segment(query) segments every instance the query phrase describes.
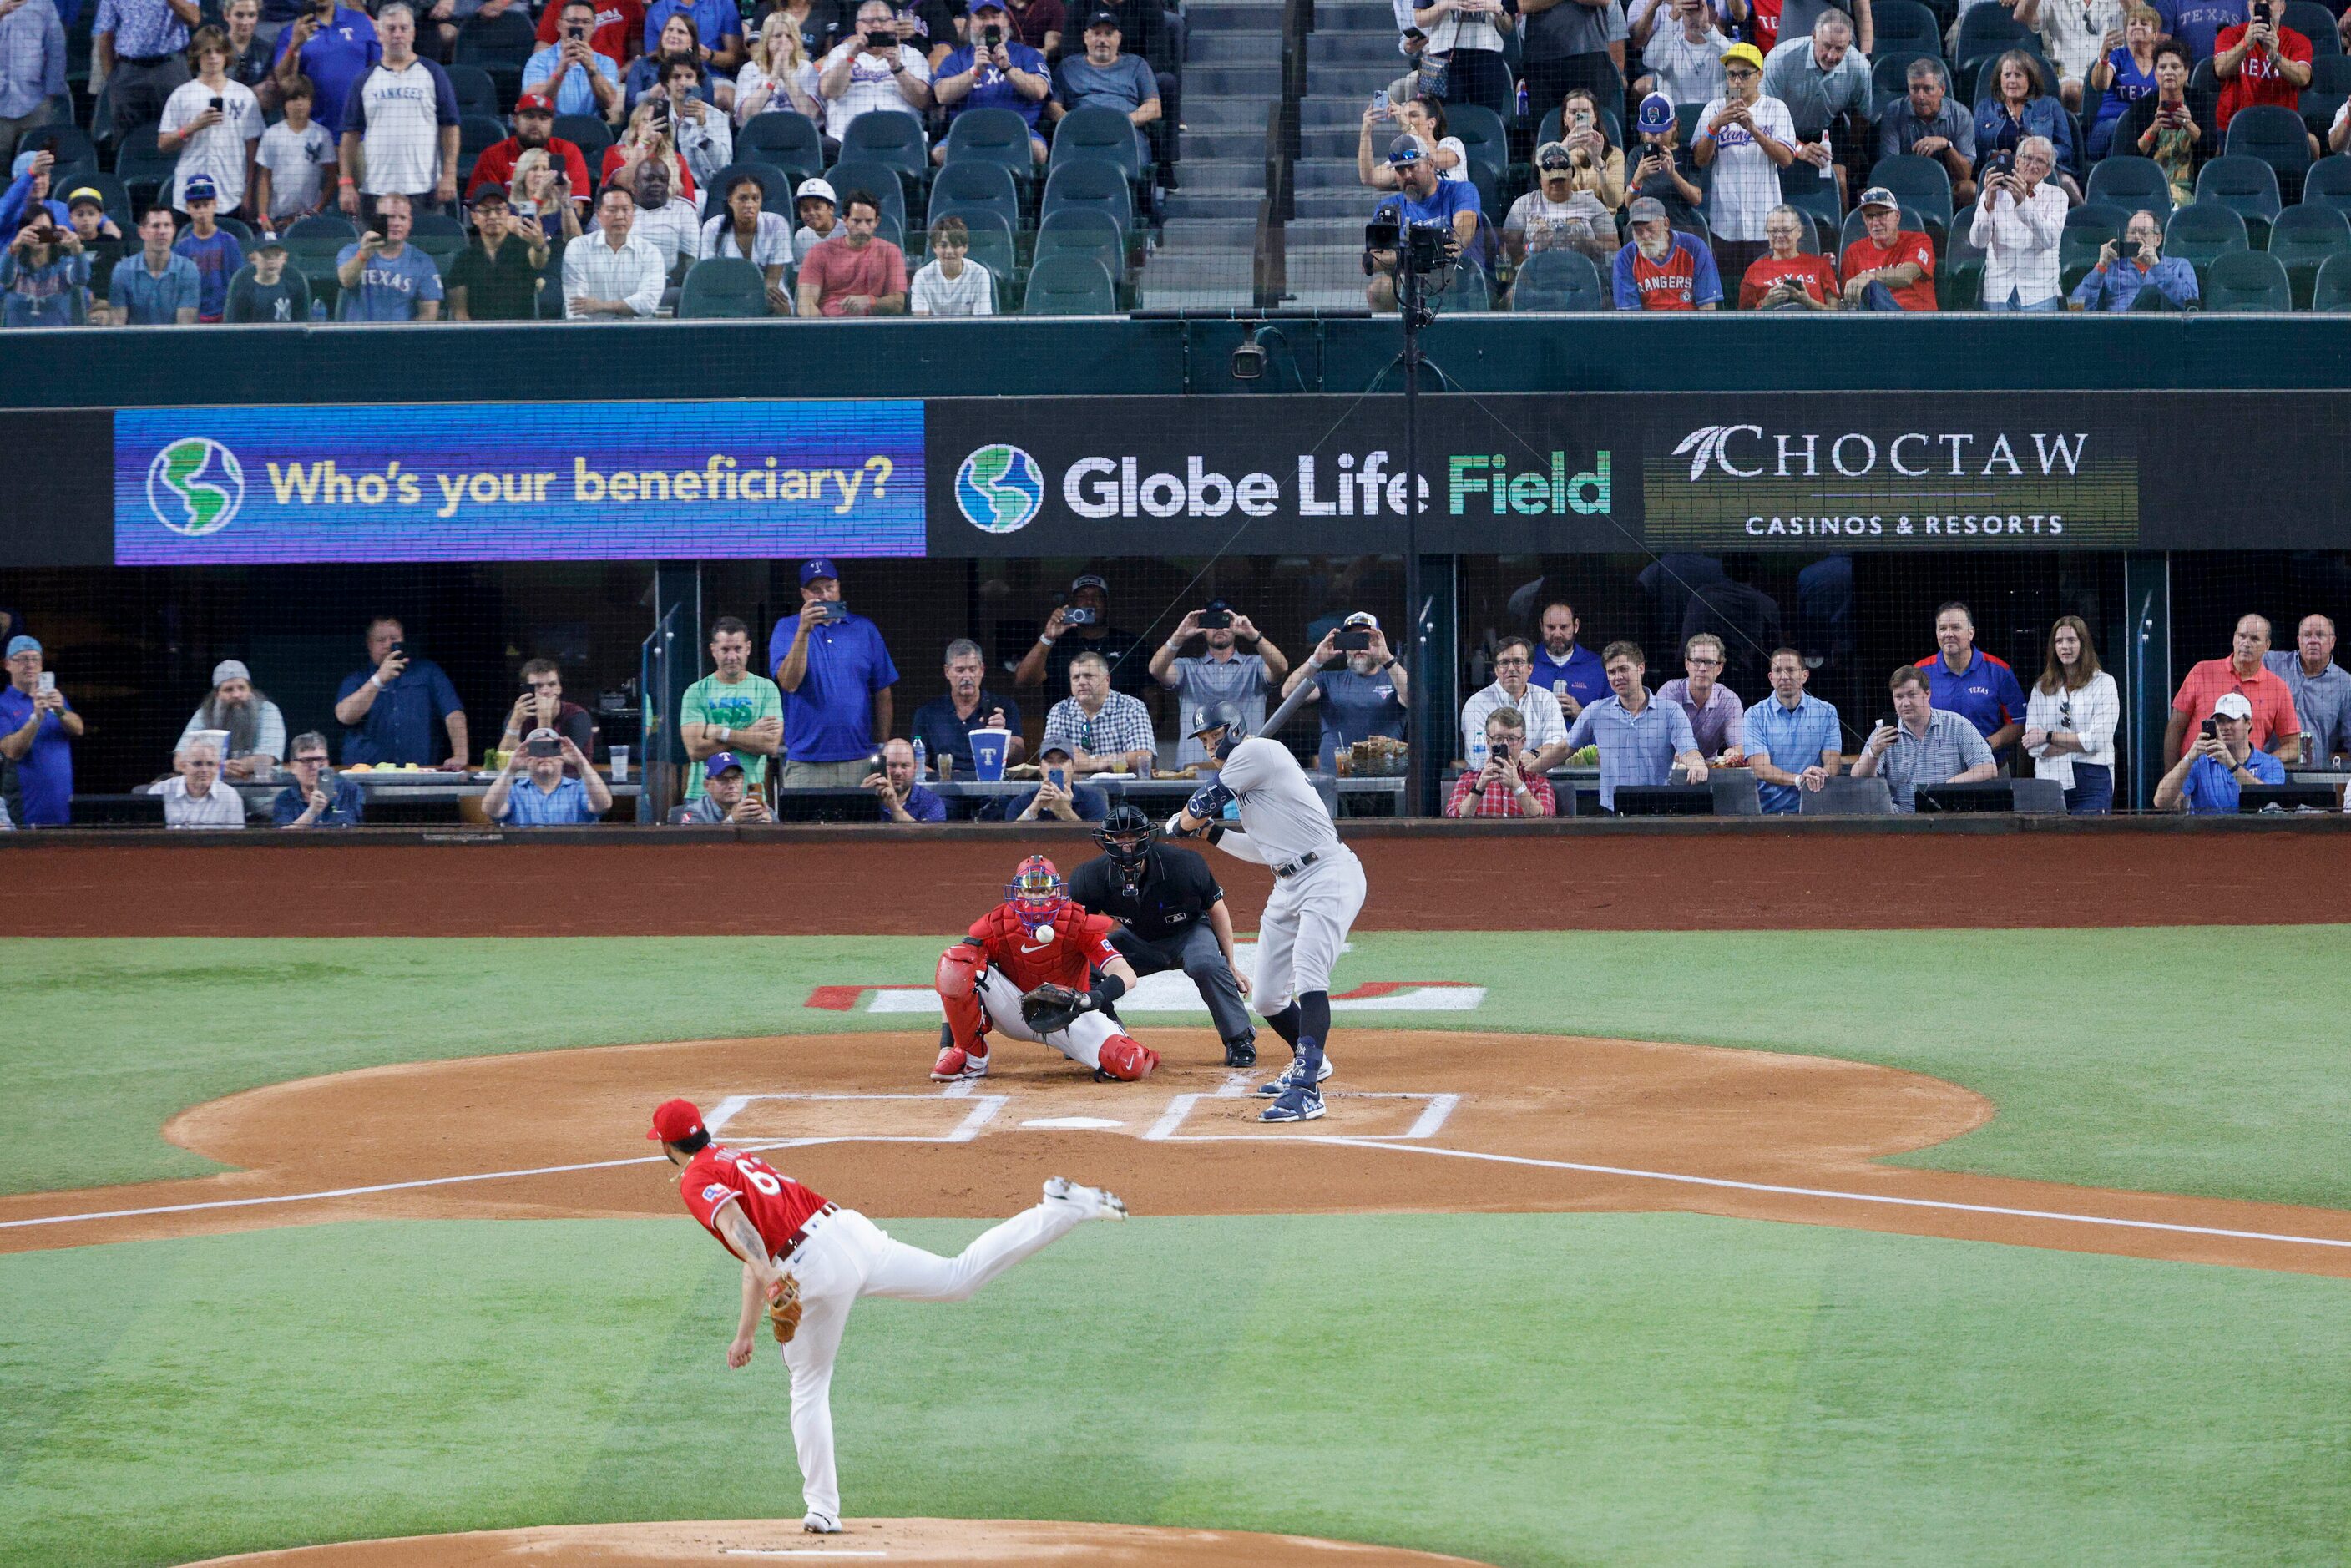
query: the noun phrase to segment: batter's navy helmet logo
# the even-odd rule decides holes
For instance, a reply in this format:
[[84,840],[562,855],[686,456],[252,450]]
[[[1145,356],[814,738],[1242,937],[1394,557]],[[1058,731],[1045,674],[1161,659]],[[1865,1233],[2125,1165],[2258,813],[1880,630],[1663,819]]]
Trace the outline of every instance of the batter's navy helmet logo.
[[994,444],[974,450],[962,463],[956,476],[955,492],[959,508],[969,523],[985,532],[998,534],[1014,533],[1033,521],[1041,510],[1045,497],[1043,473],[1034,458],[1021,448],[1007,444]]

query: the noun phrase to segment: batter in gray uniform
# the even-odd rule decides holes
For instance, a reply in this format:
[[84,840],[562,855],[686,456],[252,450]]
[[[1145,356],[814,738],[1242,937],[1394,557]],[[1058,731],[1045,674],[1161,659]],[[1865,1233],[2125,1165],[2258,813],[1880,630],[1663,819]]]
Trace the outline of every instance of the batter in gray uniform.
[[[1216,782],[1196,791],[1169,823],[1170,832],[1186,835],[1205,831],[1227,854],[1271,867],[1276,882],[1260,924],[1253,1000],[1271,1028],[1293,1046],[1292,1064],[1259,1092],[1276,1098],[1259,1117],[1266,1122],[1310,1121],[1324,1115],[1321,1084],[1332,1071],[1324,1050],[1330,1030],[1330,974],[1367,893],[1362,863],[1340,840],[1329,812],[1289,749],[1268,737],[1250,737],[1236,709],[1219,703],[1204,711],[1194,732],[1221,769]],[[1237,801],[1240,831],[1221,827],[1226,803]]]

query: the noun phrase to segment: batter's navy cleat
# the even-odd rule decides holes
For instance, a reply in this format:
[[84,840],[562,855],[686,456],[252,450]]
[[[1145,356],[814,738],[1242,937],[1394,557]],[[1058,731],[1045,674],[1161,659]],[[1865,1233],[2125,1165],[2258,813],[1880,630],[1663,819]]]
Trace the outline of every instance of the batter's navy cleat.
[[1323,1100],[1319,1088],[1293,1083],[1286,1088],[1276,1101],[1260,1113],[1259,1120],[1264,1123],[1290,1123],[1310,1121],[1322,1118],[1325,1113]]
[[[1298,1064],[1295,1054],[1291,1062],[1277,1078],[1259,1086],[1256,1093],[1265,1096],[1280,1096],[1294,1085]],[[1333,1070],[1331,1059],[1326,1055],[1322,1056],[1315,1080],[1317,1086],[1332,1076]]]
[[842,1527],[837,1519],[820,1512],[811,1511],[803,1518],[803,1532],[813,1534],[831,1534],[842,1532]]
[[1129,1213],[1121,1199],[1105,1190],[1084,1186],[1062,1176],[1047,1178],[1042,1188],[1046,1201],[1074,1206],[1084,1211],[1086,1219],[1125,1220]]

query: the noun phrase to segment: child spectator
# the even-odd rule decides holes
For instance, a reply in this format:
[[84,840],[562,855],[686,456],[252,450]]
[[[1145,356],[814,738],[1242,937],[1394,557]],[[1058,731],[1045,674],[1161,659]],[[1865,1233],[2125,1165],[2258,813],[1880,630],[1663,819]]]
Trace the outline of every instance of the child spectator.
[[184,202],[191,222],[173,245],[174,252],[195,265],[200,281],[198,320],[219,323],[225,313],[228,282],[245,264],[242,247],[235,236],[216,225],[218,204],[211,177],[200,174],[186,181]]
[[[190,212],[191,187],[202,178],[225,209],[234,213],[245,204],[255,146],[265,132],[261,106],[250,89],[231,79],[226,73],[231,56],[226,36],[215,27],[199,28],[186,52],[194,78],[176,88],[166,101],[157,137],[158,151],[178,155],[173,182],[173,205]],[[207,319],[218,319],[217,296]],[[227,272],[223,274],[220,287],[225,291]]]
[[917,316],[990,316],[995,314],[993,279],[986,266],[967,260],[968,233],[965,220],[950,215],[933,225],[930,235],[932,259],[916,273],[912,284],[911,312]]
[[254,207],[263,233],[272,233],[323,209],[329,191],[324,173],[337,162],[334,140],[325,128],[312,119],[316,89],[307,77],[298,76],[285,88],[284,120],[263,132],[256,157]]
[[283,242],[272,235],[258,242],[251,264],[230,280],[225,319],[232,324],[298,322],[308,320],[311,299],[307,279],[300,272],[287,269],[287,250]]
[[5,287],[5,313],[0,313],[0,323],[9,327],[56,327],[74,325],[79,309],[81,288],[88,281],[90,260],[82,251],[79,237],[71,227],[60,228],[45,210],[17,234],[0,263],[0,287]]

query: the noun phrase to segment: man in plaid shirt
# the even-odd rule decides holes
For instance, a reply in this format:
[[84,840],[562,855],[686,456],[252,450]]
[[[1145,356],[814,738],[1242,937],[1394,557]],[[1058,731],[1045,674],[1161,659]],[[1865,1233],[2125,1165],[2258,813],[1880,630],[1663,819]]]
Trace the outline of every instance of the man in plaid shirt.
[[1907,664],[1896,671],[1889,685],[1896,720],[1875,727],[1851,772],[1855,778],[1885,777],[1896,810],[1915,810],[1915,789],[1923,784],[1985,782],[1998,776],[1992,752],[1975,725],[1960,714],[1933,707],[1925,673]]
[[1458,777],[1444,813],[1448,817],[1548,817],[1555,814],[1556,801],[1552,789],[1535,759],[1524,754],[1525,720],[1516,710],[1505,706],[1489,712],[1485,721],[1489,757],[1482,773],[1465,771]]
[[1100,653],[1086,652],[1073,658],[1070,666],[1071,696],[1056,704],[1048,714],[1042,748],[1059,739],[1071,750],[1077,773],[1086,774],[1130,769],[1148,778],[1156,756],[1156,742],[1148,709],[1135,697],[1111,690],[1108,662]]

